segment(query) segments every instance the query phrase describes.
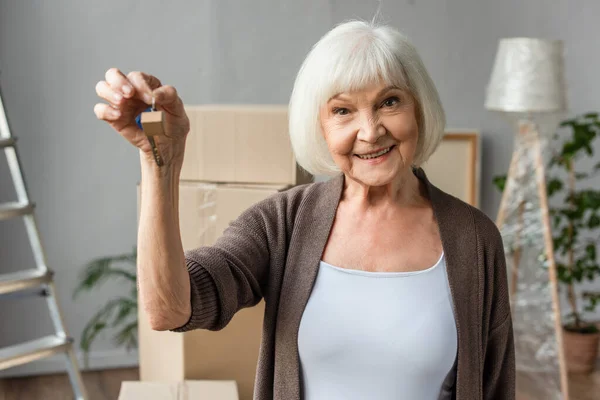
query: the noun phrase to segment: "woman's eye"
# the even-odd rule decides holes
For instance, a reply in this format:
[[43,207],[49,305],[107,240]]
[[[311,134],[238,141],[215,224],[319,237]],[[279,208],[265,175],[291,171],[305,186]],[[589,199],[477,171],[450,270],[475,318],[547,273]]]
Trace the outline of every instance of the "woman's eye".
[[332,110],[332,111],[334,114],[341,115],[345,115],[349,114],[349,110],[346,108],[337,108],[337,107]]
[[385,107],[392,107],[398,104],[399,102],[399,101],[398,97],[391,97],[387,99],[381,104]]

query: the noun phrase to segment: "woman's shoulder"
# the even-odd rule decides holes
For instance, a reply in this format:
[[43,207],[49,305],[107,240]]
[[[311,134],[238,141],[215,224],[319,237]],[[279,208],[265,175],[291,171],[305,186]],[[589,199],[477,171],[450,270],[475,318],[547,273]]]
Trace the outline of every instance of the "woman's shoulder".
[[[494,221],[485,213],[477,207],[441,189],[434,183],[430,181],[425,171],[421,167],[413,172],[424,182],[435,214],[441,229],[454,236],[463,236],[462,240],[470,240],[475,239],[480,242],[489,243],[497,242],[500,237],[499,231]],[[468,237],[474,233],[478,238]]]
[[444,216],[452,220],[451,226],[464,234],[471,232],[475,233],[477,241],[487,247],[487,245],[497,246],[502,240],[500,232],[494,220],[479,208],[440,189],[435,186],[434,193],[435,199],[431,199],[438,214],[444,214]]
[[472,216],[473,223],[479,239],[485,244],[497,244],[500,239],[501,242],[501,234],[494,220],[482,210],[461,200],[457,200],[463,203],[463,207],[467,208]]
[[471,255],[478,266],[477,270],[484,270],[485,281],[489,283],[485,287],[491,288],[495,286],[494,282],[503,285],[505,280],[506,269],[505,262],[503,238],[495,222],[485,213],[480,209],[456,197],[444,192],[436,190],[438,207],[440,211],[440,218],[444,221],[440,226],[441,233],[445,238],[447,242],[452,243],[450,251],[459,252],[463,255]]
[[323,191],[324,187],[326,186],[326,182],[311,182],[284,188],[277,192],[269,196],[257,204],[264,206],[275,204],[283,204],[288,208],[296,208],[308,197],[310,197]]
[[272,219],[293,221],[300,210],[304,209],[307,205],[312,208],[323,196],[336,190],[332,186],[332,182],[326,181],[301,184],[286,188],[270,195],[264,199],[254,204],[245,211],[248,213],[257,213],[262,215],[267,218]]

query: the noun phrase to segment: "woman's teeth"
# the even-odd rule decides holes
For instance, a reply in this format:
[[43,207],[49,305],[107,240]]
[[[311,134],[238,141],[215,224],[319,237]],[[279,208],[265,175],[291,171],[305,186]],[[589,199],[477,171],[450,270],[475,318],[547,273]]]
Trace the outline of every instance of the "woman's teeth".
[[385,154],[389,152],[393,146],[392,146],[388,148],[380,151],[376,153],[374,153],[367,155],[358,155],[359,158],[364,159],[371,159],[376,158]]

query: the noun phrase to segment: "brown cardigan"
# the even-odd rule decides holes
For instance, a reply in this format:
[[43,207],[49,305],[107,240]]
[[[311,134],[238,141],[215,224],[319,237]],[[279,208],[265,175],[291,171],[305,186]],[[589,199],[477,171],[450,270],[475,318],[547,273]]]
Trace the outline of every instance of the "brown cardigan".
[[[340,174],[328,181],[299,186],[272,196],[249,208],[229,226],[213,246],[199,248],[186,252],[187,267],[190,272],[192,315],[187,324],[173,331],[197,329],[221,330],[239,309],[256,305],[263,297],[266,305],[254,396],[255,400],[301,400],[300,368],[297,339],[300,321],[316,278],[319,262],[331,229],[344,184],[344,175]],[[502,240],[496,225],[482,212],[442,191],[430,183],[422,169],[414,172],[426,184],[440,232],[447,264],[448,276],[454,304],[458,336],[457,370],[453,386],[446,389],[446,398],[455,395],[457,400],[478,399],[515,399],[515,358],[505,262]]]

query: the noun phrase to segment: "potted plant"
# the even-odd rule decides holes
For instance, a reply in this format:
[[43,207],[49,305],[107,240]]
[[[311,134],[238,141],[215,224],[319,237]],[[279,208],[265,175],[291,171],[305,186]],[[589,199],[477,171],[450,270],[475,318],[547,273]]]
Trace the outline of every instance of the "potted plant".
[[137,251],[135,246],[131,253],[97,258],[89,262],[84,268],[80,276],[79,282],[73,294],[73,299],[77,298],[82,292],[88,292],[98,287],[109,279],[121,279],[128,283],[130,287],[124,295],[107,301],[89,320],[83,330],[80,342],[80,347],[84,355],[84,364],[87,368],[89,361],[89,354],[91,346],[100,333],[110,329],[115,330],[112,340],[118,346],[125,346],[127,350],[137,347],[137,312],[138,308],[136,276],[136,265]]
[[[585,312],[593,312],[600,301],[600,292],[577,292],[575,288],[585,280],[593,281],[600,277],[600,266],[598,260],[598,251],[600,224],[600,190],[578,187],[577,182],[588,180],[600,171],[600,162],[591,168],[591,172],[581,172],[576,169],[576,162],[580,162],[584,157],[592,157],[594,153],[592,145],[600,132],[600,123],[597,113],[588,113],[562,122],[560,126],[571,131],[567,136],[554,134],[551,147],[556,150],[550,160],[547,171],[547,187],[549,200],[560,196],[559,206],[549,208],[550,213],[558,280],[566,290],[570,311],[565,317],[563,325],[563,336],[568,370],[575,372],[589,372],[593,370],[598,356],[598,349],[600,338],[600,330],[597,325],[585,319]],[[500,190],[504,190],[506,175],[494,177],[494,183]],[[580,301],[586,304],[580,308]]]

